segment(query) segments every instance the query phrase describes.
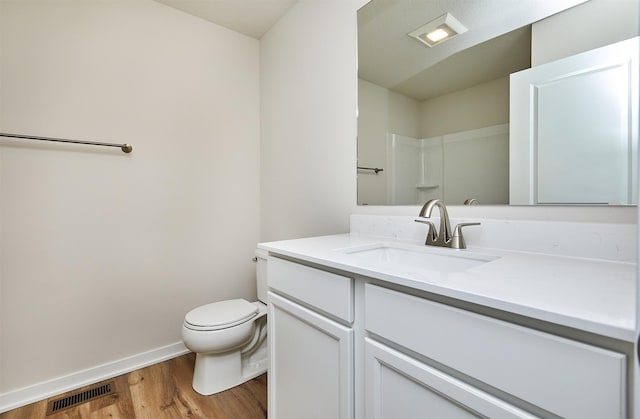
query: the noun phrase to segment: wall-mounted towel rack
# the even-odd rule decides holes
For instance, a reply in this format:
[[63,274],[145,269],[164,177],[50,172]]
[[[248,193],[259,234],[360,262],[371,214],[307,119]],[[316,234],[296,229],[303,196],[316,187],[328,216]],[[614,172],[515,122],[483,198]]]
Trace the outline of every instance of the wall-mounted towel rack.
[[118,147],[125,153],[130,153],[132,150],[132,145],[128,144],[119,144],[102,142],[90,141],[75,140],[56,138],[33,136],[24,135],[18,134],[0,133],[0,137],[4,137],[21,139],[25,139],[43,141],[48,141],[68,143],[88,145],[104,146],[111,147]]
[[385,169],[380,168],[376,168],[362,167],[358,166],[357,169],[360,170],[368,170],[376,172],[374,173],[377,174]]

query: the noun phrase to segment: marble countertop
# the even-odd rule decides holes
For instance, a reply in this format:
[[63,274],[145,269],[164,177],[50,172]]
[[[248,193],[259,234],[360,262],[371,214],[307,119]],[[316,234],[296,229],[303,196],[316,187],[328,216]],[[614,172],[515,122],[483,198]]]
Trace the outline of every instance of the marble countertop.
[[466,270],[457,272],[443,272],[364,261],[339,249],[383,243],[407,243],[390,238],[370,237],[359,235],[342,234],[263,243],[258,244],[258,248],[280,255],[318,264],[372,278],[461,300],[633,343],[635,331],[635,287],[636,263],[551,255],[547,254],[468,246],[467,250],[439,249],[438,251],[461,255],[475,253],[498,258]]

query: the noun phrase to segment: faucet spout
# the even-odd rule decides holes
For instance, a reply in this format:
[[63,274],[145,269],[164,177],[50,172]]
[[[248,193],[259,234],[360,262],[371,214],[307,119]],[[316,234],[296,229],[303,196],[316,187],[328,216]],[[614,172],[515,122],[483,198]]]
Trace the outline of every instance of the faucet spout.
[[433,210],[436,206],[438,208],[440,217],[439,232],[434,241],[433,236],[428,236],[426,244],[445,246],[451,241],[452,235],[449,217],[445,204],[441,200],[433,199],[426,202],[419,213],[419,217],[424,218],[430,218]]
[[[429,245],[453,248],[454,249],[466,249],[466,244],[462,232],[463,227],[481,224],[477,222],[467,223],[461,223],[457,225],[452,235],[449,216],[445,204],[441,201],[437,199],[433,199],[426,202],[419,213],[419,218],[414,221],[423,223],[429,226],[425,245]],[[430,221],[425,220],[425,218],[430,218],[433,210],[436,206],[439,210],[440,219],[439,234],[435,233],[435,225]]]

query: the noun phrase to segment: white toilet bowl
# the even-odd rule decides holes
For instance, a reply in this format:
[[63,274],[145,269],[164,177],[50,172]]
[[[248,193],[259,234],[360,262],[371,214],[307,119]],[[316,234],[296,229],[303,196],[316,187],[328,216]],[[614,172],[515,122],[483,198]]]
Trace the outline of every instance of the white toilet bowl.
[[[196,353],[196,360],[192,385],[195,391],[203,395],[211,395],[238,385],[266,372],[268,363],[268,354],[266,342],[266,323],[267,305],[260,301],[251,303],[243,299],[234,299],[209,304],[195,308],[186,314],[182,329],[182,336],[184,344],[188,349]],[[265,269],[266,255],[257,251],[258,273],[258,290],[259,298],[266,302]]]

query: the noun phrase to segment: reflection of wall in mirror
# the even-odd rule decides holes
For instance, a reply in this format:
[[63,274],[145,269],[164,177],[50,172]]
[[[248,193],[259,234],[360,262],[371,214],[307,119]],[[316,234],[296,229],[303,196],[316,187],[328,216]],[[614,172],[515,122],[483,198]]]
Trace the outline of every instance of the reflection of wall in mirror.
[[[394,134],[415,139],[427,139],[507,123],[509,114],[508,97],[508,78],[502,78],[469,88],[420,102],[363,80],[359,80],[358,151],[358,164],[362,166],[387,167],[392,156],[388,155],[387,134]],[[390,173],[388,169],[380,174],[358,173],[358,204],[380,205],[389,204],[401,205],[420,204],[433,197],[447,199],[441,188],[418,187],[426,182],[422,173],[418,173],[411,181],[411,188],[417,188],[414,195],[416,198],[409,199],[409,193],[396,194],[389,179]],[[457,153],[457,157],[449,172],[455,172],[455,166],[480,169],[478,155],[474,161],[467,161],[462,156],[474,153]],[[489,188],[493,183],[495,170],[486,176],[488,172],[481,170],[471,173],[467,172],[475,186],[485,176]],[[486,204],[506,204],[509,198],[500,194],[504,191],[502,184],[507,182],[506,176],[499,186],[499,192],[490,194]],[[460,200],[452,185],[459,182],[462,171],[451,185],[449,197],[458,199],[450,204],[462,204],[465,199],[471,197],[478,198],[475,193]],[[424,157],[423,162],[443,165],[442,159],[433,161],[434,153]],[[501,162],[505,166],[503,172],[508,176],[507,160]],[[437,169],[428,165],[424,170],[429,173]],[[507,148],[503,151],[500,156],[505,155]],[[443,184],[442,179],[437,184]]]
[[387,197],[387,133],[390,132],[414,138],[419,138],[419,102],[406,96],[391,91],[364,80],[359,80],[358,85],[359,104],[358,111],[358,166],[385,168],[383,172],[378,173],[358,171],[358,204],[383,205],[390,203]]
[[[638,18],[640,11],[640,2],[636,0],[590,0],[575,7],[532,24],[532,36],[531,63],[533,67],[624,40],[640,35],[640,23]],[[570,36],[567,35],[570,30]]]

